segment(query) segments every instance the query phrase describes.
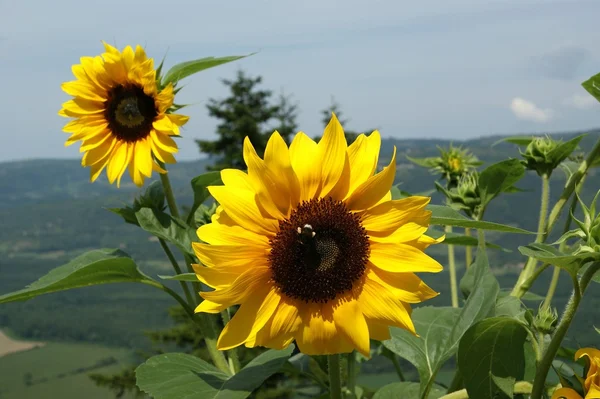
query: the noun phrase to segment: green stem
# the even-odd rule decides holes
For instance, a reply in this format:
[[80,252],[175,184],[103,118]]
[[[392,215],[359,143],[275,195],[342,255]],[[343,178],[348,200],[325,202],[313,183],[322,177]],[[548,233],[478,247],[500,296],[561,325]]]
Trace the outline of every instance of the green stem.
[[[176,218],[180,217],[179,211],[177,206],[172,188],[168,174],[169,173],[161,173],[160,176],[161,182],[163,186],[167,202],[171,215]],[[160,167],[166,170],[165,164],[157,160]]]
[[[546,232],[546,223],[548,211],[549,196],[550,192],[549,175],[544,173],[541,177],[542,179],[542,187],[540,211],[539,216],[537,234],[535,242],[540,244],[544,240]],[[517,282],[513,288],[512,295],[521,298],[526,292],[522,287],[525,281],[527,281],[533,274],[535,270],[537,261],[534,257],[529,257],[525,265],[518,278]]]
[[[467,267],[468,269],[472,262],[472,250],[471,246],[466,245],[468,246],[465,246],[465,259],[466,269]],[[465,228],[465,236],[470,237],[471,235],[471,229],[469,228]]]
[[[543,305],[544,308],[548,308],[551,306],[551,302],[556,290],[560,274],[560,267],[554,266],[553,274]],[[571,225],[572,219],[572,215],[574,214],[577,207],[578,200],[577,199],[577,194],[571,198],[570,210],[567,216],[563,230],[563,234],[569,231]],[[578,194],[580,193],[584,183],[587,175],[583,175],[580,181],[575,188],[575,193]],[[567,246],[566,240],[560,243],[559,252],[565,252]]]
[[[451,297],[452,307],[458,308],[458,297],[457,284],[456,269],[455,258],[454,245],[447,245],[448,253],[448,260],[450,279]],[[446,226],[444,230],[448,233],[452,233],[452,226]]]
[[178,294],[174,291],[168,287],[160,283],[153,280],[142,280],[141,283],[146,284],[159,289],[165,292],[173,297],[184,309],[189,316],[194,319],[195,317],[194,309],[190,307],[190,305]]
[[560,274],[561,270],[558,266],[554,266],[554,268],[551,281],[550,282],[546,296],[542,305],[542,308],[546,309],[550,307],[552,299],[555,293],[559,279]]
[[[229,359],[229,367],[232,373],[235,374],[241,369],[241,366],[237,350],[235,347],[227,351]],[[226,309],[221,312],[224,327],[229,323],[230,319],[229,309]]]
[[407,381],[402,371],[398,360],[397,355],[396,355],[392,353],[392,355],[390,358],[392,362],[396,372],[401,382]]
[[531,277],[522,284],[522,288],[526,293],[530,289],[534,281],[540,276],[543,271],[547,269],[550,265],[551,264],[545,263],[544,264],[535,270]]
[[327,355],[328,363],[329,384],[330,398],[333,399],[342,399],[341,379],[340,354]]
[[[543,351],[538,343],[538,341],[535,337],[534,333],[529,329],[527,329],[527,332],[530,338],[532,346],[536,355],[536,360],[537,362],[541,361]],[[543,349],[543,337],[542,335],[542,339],[541,343]]]
[[[166,243],[162,238],[159,238],[159,242],[171,263],[174,269],[176,274],[182,274],[181,270],[178,263],[174,257],[173,254]],[[189,289],[188,285],[183,281],[179,281],[185,294],[188,304],[193,304],[194,302]]]
[[[532,389],[532,384],[526,381],[519,381],[514,386],[514,394],[517,395],[521,394],[524,395],[531,393]],[[450,393],[443,396],[438,399],[469,399],[468,393],[467,393],[466,389],[462,389],[462,390]]]
[[543,356],[537,368],[532,390],[531,399],[541,399],[544,392],[546,378],[549,370],[555,357],[575,315],[583,294],[595,273],[600,269],[600,262],[594,262],[583,274],[579,282],[573,275],[574,288],[573,293],[566,306],[561,319]]
[[355,354],[356,353],[352,352],[347,355],[347,383],[346,385],[352,396],[351,395],[352,399],[357,397],[356,392],[356,376],[357,372],[356,367],[357,363],[355,358]]
[[[197,323],[204,338],[207,349],[216,367],[227,373],[231,372],[230,371],[228,363],[223,353],[217,349],[217,331],[214,319],[212,315],[204,313],[200,313],[196,315],[191,307],[199,302],[189,301],[188,309],[190,307],[194,319]],[[169,178],[168,173],[160,174],[161,181],[170,212],[173,217],[178,218],[180,215]],[[184,254],[184,257],[188,271],[193,272],[192,263],[194,263],[188,254]],[[192,283],[196,292],[200,292],[199,283]],[[160,167],[166,170],[165,164],[157,160]]]

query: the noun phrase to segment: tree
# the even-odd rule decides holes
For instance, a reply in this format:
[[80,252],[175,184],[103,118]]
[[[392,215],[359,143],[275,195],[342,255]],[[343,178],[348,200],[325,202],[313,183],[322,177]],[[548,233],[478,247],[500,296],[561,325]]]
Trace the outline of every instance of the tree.
[[286,96],[282,90],[279,97],[278,108],[275,117],[277,124],[276,129],[279,133],[288,144],[290,143],[290,137],[294,135],[298,130],[298,126],[296,121],[298,105],[291,103],[290,95]]
[[202,140],[196,140],[201,152],[216,157],[216,163],[208,167],[209,170],[220,170],[224,168],[235,168],[242,169],[246,168],[243,158],[243,139],[248,136],[258,154],[262,155],[271,132],[265,130],[265,126],[271,119],[276,117],[279,110],[278,106],[270,105],[268,101],[272,93],[267,90],[260,90],[256,87],[263,81],[260,76],[254,78],[246,76],[243,71],[238,71],[236,81],[226,80],[221,81],[230,88],[231,96],[222,100],[210,99],[207,107],[210,115],[223,121],[217,126],[217,133],[220,137],[216,141]]

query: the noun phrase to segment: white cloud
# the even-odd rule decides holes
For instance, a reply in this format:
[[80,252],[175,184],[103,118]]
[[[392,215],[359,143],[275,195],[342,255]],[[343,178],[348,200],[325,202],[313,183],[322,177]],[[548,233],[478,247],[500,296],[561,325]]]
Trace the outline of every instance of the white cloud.
[[531,102],[519,97],[516,97],[511,101],[510,108],[517,118],[536,122],[543,123],[548,122],[552,117],[553,111],[550,109],[542,109],[532,102]]
[[567,106],[579,109],[588,109],[593,107],[599,103],[595,98],[588,94],[575,94],[563,100],[563,104]]

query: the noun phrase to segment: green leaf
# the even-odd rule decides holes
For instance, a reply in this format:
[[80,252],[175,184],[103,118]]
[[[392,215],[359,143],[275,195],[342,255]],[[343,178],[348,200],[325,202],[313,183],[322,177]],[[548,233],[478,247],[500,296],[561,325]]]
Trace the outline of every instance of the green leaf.
[[427,168],[431,168],[437,165],[437,161],[439,157],[416,158],[406,156],[407,159],[416,164],[423,167]]
[[505,232],[510,233],[535,234],[535,233],[516,227],[501,224],[492,222],[480,221],[473,220],[466,217],[455,210],[447,206],[437,205],[428,205],[426,209],[432,211],[430,222],[433,225],[445,225],[450,226],[476,228],[485,230]]
[[23,300],[27,300],[40,295],[76,288],[109,283],[154,281],[149,277],[143,274],[137,267],[134,261],[123,251],[116,249],[100,249],[84,253],[63,266],[57,267],[24,289],[14,292],[5,294],[0,296],[0,303],[4,303]]
[[210,194],[207,188],[208,186],[217,185],[223,185],[220,175],[220,171],[214,171],[205,173],[196,177],[191,180],[191,184],[194,195],[194,202],[191,209],[187,219],[188,223],[191,223],[191,220],[193,220],[196,210],[209,198]]
[[530,144],[533,140],[533,136],[510,136],[499,140],[492,144],[492,147],[502,142],[506,142],[519,145],[522,146],[526,146]]
[[190,61],[183,62],[175,65],[168,70],[161,83],[163,87],[170,83],[175,84],[187,77],[201,71],[250,56],[254,53],[242,56],[230,56],[217,58],[213,57],[207,57]]
[[[419,388],[419,383],[413,382],[398,382],[396,383],[388,384],[379,389],[374,395],[372,399],[420,399]],[[434,386],[427,397],[429,399],[438,399],[445,395],[445,391],[440,387]]]
[[488,399],[503,398],[512,399],[512,388],[515,382],[523,379],[525,371],[525,358],[523,346],[527,337],[527,331],[521,323],[511,318],[505,317],[495,317],[480,321],[468,329],[461,339],[458,351],[457,363],[462,375],[469,397],[481,399]]
[[537,243],[533,243],[526,246],[521,246],[517,249],[524,255],[538,260],[564,269],[575,277],[582,265],[586,262],[594,260],[600,260],[600,253],[583,253],[576,255],[562,253],[558,249],[547,244]]
[[598,74],[593,76],[584,82],[582,84],[585,90],[586,90],[595,98],[599,101],[600,101],[600,74]]
[[158,275],[158,277],[164,280],[189,281],[187,282],[199,282],[199,281],[195,273],[182,273],[182,274],[170,276],[166,275]]
[[421,307],[414,310],[412,317],[419,338],[404,329],[390,328],[391,339],[383,342],[388,349],[412,363],[416,367],[420,377],[420,391],[421,395],[434,381],[435,377],[442,366],[457,350],[460,339],[470,326],[493,312],[499,290],[499,284],[489,269],[486,257],[480,254],[481,248],[475,261],[469,269],[473,274],[473,288],[462,309],[446,307]]
[[[450,232],[442,232],[434,229],[430,229],[426,234],[434,238],[437,238],[445,234],[445,239],[441,244],[453,245],[468,246],[478,246],[478,240],[476,237]],[[496,249],[500,250],[504,252],[511,252],[513,251],[504,248],[492,243],[486,242],[486,248]]]
[[525,168],[518,159],[511,159],[503,161],[491,165],[483,170],[479,176],[479,188],[481,199],[481,205],[484,209],[490,201],[501,193],[511,189],[515,183],[523,177],[525,173]]
[[127,206],[123,208],[108,208],[106,209],[122,217],[126,223],[133,224],[139,226],[139,224],[135,215],[135,211],[132,207]]
[[517,298],[513,296],[506,296],[498,298],[495,309],[495,316],[498,317],[502,316],[511,318],[524,324],[528,324],[525,316],[526,310],[523,306],[522,302]]
[[294,350],[294,344],[283,350],[268,350],[255,358],[236,374],[231,376],[224,373],[208,363],[197,357],[181,353],[170,353],[151,357],[136,369],[136,381],[139,388],[156,399],[168,399],[197,398],[208,399],[213,398],[242,399],[247,397],[269,377],[280,370]]
[[580,135],[566,142],[561,144],[548,154],[548,158],[553,160],[555,165],[557,166],[571,154],[577,147],[579,143],[585,135]]
[[194,258],[191,242],[196,241],[196,236],[195,231],[182,221],[173,217],[169,214],[148,208],[142,208],[136,212],[136,216],[141,228],[150,233],[173,244],[181,250],[185,254]]

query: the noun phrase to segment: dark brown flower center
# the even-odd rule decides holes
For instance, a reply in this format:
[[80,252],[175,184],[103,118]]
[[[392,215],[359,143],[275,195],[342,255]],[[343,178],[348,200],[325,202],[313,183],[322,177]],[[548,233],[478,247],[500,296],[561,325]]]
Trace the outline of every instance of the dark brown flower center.
[[155,104],[154,98],[144,93],[143,89],[136,85],[118,85],[109,92],[107,101],[105,103],[105,117],[109,124],[109,128],[116,137],[127,142],[134,142],[144,138],[150,133],[154,119],[158,114]]
[[359,216],[349,211],[343,202],[328,197],[303,202],[293,212],[288,219],[279,222],[279,233],[270,241],[271,249],[269,258],[273,282],[286,296],[308,302],[326,302],[334,299],[338,294],[351,290],[364,273],[370,252],[369,240]]

